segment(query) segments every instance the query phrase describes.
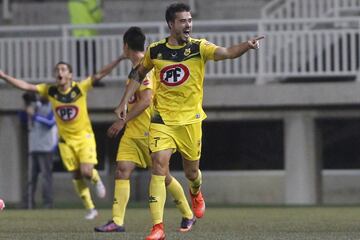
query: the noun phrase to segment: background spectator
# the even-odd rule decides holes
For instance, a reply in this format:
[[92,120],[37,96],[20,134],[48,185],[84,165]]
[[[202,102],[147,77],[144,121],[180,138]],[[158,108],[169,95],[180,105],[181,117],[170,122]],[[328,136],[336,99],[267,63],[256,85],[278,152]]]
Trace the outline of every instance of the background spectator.
[[[96,73],[96,42],[90,38],[97,35],[96,29],[83,28],[85,29],[72,29],[72,37],[80,38],[76,42],[76,53],[77,59],[76,64],[77,70],[75,73],[77,77],[91,75]],[[78,24],[97,24],[103,22],[102,0],[69,0],[68,5],[70,20],[71,24],[77,25]],[[91,61],[93,67],[94,68],[90,69],[90,61]]]
[[57,145],[57,129],[55,123],[55,119],[49,101],[45,99],[37,97],[34,93],[24,93],[23,97],[25,104],[25,111],[28,129],[29,163],[28,180],[26,202],[26,207],[30,209],[35,207],[35,199],[37,186],[37,182],[39,174],[41,171],[42,179],[42,190],[43,208],[52,208],[53,204],[52,174],[54,153]]

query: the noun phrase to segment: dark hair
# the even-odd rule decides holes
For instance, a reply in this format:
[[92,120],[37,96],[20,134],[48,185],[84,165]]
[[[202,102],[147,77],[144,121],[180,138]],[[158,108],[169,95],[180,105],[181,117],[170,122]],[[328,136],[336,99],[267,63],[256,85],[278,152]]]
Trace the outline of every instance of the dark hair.
[[74,72],[73,71],[72,67],[69,63],[62,61],[60,61],[55,65],[54,70],[55,71],[59,64],[60,65],[63,64],[61,65],[66,65],[70,73]]
[[176,14],[176,13],[181,12],[190,12],[191,10],[190,6],[184,3],[174,3],[170,5],[169,5],[166,10],[165,18],[168,25],[169,25],[169,22],[173,22],[175,20]]
[[131,50],[138,51],[144,51],[145,37],[144,33],[142,32],[141,28],[134,26],[135,27],[130,27],[124,34],[123,39],[123,43],[128,45]]
[[27,106],[30,105],[31,102],[35,102],[37,101],[37,97],[35,93],[33,92],[28,91],[28,92],[23,93],[22,97],[24,101]]

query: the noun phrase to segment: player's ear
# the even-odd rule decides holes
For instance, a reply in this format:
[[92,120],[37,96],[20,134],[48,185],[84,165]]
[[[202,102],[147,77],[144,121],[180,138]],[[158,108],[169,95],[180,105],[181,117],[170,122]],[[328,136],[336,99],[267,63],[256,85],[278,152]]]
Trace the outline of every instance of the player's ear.
[[126,55],[127,55],[129,48],[128,43],[124,43],[123,47],[123,51],[125,54]]

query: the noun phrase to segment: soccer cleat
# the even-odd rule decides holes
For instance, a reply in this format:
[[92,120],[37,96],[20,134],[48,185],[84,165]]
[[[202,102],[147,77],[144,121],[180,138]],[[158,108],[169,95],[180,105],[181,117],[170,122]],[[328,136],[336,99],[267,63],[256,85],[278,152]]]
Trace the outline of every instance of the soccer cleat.
[[105,224],[101,226],[97,227],[94,228],[95,232],[125,232],[125,228],[122,226],[117,225],[112,219]]
[[205,210],[205,202],[201,192],[200,190],[197,194],[192,194],[190,190],[191,201],[192,203],[192,209],[194,214],[197,218],[201,218],[204,216]]
[[100,179],[99,181],[95,183],[95,187],[97,196],[100,198],[104,198],[106,194],[106,189],[102,181]]
[[193,225],[195,225],[196,221],[196,219],[194,216],[192,219],[182,218],[181,225],[179,231],[182,232],[187,232],[191,230]]
[[159,223],[159,224],[154,225],[151,231],[150,235],[147,236],[145,240],[165,240],[165,236],[163,223]]
[[98,211],[94,208],[95,209],[90,209],[86,215],[85,214],[85,219],[87,220],[91,220],[95,219],[98,215]]

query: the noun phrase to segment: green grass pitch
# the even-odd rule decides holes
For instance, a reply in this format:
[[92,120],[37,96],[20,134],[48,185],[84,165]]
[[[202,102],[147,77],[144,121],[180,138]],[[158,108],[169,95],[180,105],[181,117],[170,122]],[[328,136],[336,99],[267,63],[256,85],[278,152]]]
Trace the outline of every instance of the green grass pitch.
[[[175,208],[165,208],[165,227],[168,240],[176,239],[207,240],[217,239],[232,240],[252,239],[257,240],[268,239],[285,240],[332,239],[341,240],[360,239],[360,207],[349,207],[230,207],[222,208],[209,206],[203,219],[199,219],[190,233],[180,233],[175,230],[179,227],[181,217]],[[28,210],[15,210],[7,208],[0,213],[0,239],[22,240],[33,239],[94,239],[98,240],[123,239],[133,240],[142,239],[149,233],[151,225],[149,210],[145,208],[129,208],[126,215],[126,233],[96,233],[92,230],[96,226],[105,223],[111,216],[111,210],[105,209],[99,209],[100,215],[96,220],[90,221],[83,220],[85,211],[81,209]]]

